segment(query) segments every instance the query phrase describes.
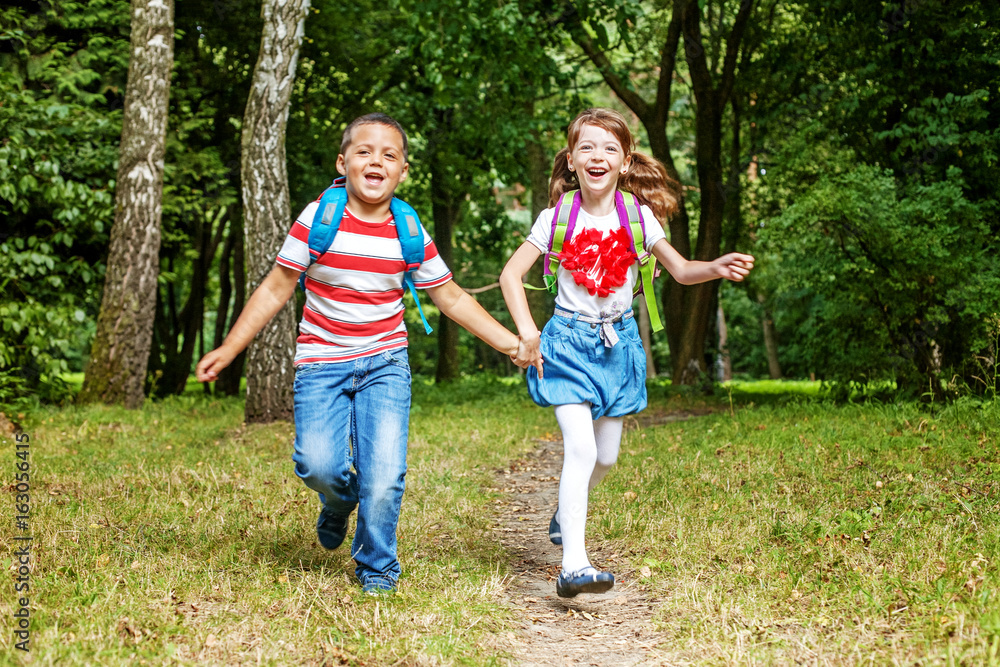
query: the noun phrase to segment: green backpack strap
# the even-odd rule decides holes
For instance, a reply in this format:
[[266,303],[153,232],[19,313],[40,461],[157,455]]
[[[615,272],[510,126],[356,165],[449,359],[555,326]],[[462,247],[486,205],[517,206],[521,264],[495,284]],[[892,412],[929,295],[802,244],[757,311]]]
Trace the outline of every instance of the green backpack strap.
[[645,249],[645,232],[639,203],[633,194],[620,190],[616,199],[621,206],[619,210],[620,222],[629,232],[639,264],[639,280],[635,286],[634,296],[638,295],[639,291],[643,292],[650,320],[651,329],[655,332],[663,329],[655,299],[655,293],[653,287],[653,279],[655,274],[656,258]]
[[557,291],[557,285],[556,270],[559,264],[559,255],[566,239],[571,237],[582,201],[578,189],[563,194],[557,203],[554,211],[549,246],[543,273],[546,288],[554,295]]

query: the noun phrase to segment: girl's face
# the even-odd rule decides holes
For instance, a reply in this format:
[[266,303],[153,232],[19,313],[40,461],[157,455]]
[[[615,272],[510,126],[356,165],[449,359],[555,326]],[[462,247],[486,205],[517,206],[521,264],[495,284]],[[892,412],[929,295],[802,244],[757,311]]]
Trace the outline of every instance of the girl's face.
[[577,141],[567,156],[569,169],[577,174],[582,193],[599,196],[615,191],[619,177],[627,172],[630,162],[630,155],[626,156],[621,143],[615,135],[602,127],[587,124],[582,127]]

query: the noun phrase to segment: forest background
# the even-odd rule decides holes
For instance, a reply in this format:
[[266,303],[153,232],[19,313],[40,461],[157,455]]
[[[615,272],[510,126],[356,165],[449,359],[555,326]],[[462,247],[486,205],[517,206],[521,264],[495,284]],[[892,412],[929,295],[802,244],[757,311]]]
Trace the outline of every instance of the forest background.
[[[415,205],[459,282],[501,321],[511,325],[498,289],[489,289],[545,202],[552,157],[564,143],[568,120],[588,105],[617,107],[632,121],[642,149],[660,158],[683,186],[684,207],[667,225],[671,241],[686,257],[711,258],[732,250],[755,254],[758,267],[747,282],[682,289],[664,273],[655,286],[667,329],[649,336],[650,370],[682,384],[705,384],[728,374],[822,379],[843,396],[857,389],[936,398],[966,392],[996,394],[1000,320],[1000,169],[1000,8],[993,3],[917,0],[903,2],[731,0],[590,3],[584,0],[267,2],[263,5],[298,5],[305,17],[283,143],[288,168],[288,223],[331,182],[343,127],[362,112],[384,111],[398,118],[411,134],[411,176],[397,193]],[[0,403],[67,401],[75,392],[67,374],[84,372],[98,323],[112,237],[132,24],[129,1],[5,2],[0,19]],[[182,393],[197,357],[219,344],[263,273],[247,263],[248,252],[276,254],[280,241],[255,238],[240,176],[247,168],[245,114],[266,21],[259,1],[173,2],[173,44],[152,339],[143,375],[145,396]],[[441,318],[431,336],[420,334],[415,309],[407,308],[413,371],[445,382],[467,372],[515,373],[513,364]],[[209,392],[239,393],[244,361],[240,360]],[[533,305],[540,325],[552,303],[540,295]]]

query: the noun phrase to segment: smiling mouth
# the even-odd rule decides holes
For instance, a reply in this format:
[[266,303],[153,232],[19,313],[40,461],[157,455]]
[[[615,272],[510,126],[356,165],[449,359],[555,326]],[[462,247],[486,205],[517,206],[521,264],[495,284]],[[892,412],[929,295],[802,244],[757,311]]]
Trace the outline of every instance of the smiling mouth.
[[605,175],[609,170],[602,168],[591,168],[586,170],[589,175],[594,178],[599,178]]
[[370,184],[375,185],[379,185],[386,179],[382,175],[375,173],[369,173],[365,175],[365,180]]

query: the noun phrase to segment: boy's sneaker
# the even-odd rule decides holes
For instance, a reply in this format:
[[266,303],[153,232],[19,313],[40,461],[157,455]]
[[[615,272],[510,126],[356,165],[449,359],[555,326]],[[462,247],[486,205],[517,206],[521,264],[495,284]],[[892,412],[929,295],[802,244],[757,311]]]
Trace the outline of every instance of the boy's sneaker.
[[371,596],[375,596],[390,595],[394,593],[396,589],[396,582],[388,577],[373,576],[367,579],[363,582],[362,587],[363,592]]
[[319,542],[325,549],[332,550],[338,548],[343,542],[346,536],[348,521],[350,514],[335,513],[324,509],[320,512],[317,524],[317,537]]
[[582,593],[604,593],[613,587],[615,580],[613,573],[600,571],[592,567],[588,567],[574,572],[562,571],[557,579],[556,586],[556,592],[559,597],[570,598]]
[[557,508],[553,515],[549,525],[549,538],[551,542],[556,545],[562,545],[561,529],[557,519],[558,507]]

